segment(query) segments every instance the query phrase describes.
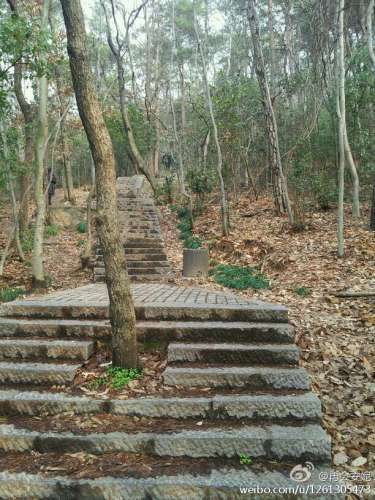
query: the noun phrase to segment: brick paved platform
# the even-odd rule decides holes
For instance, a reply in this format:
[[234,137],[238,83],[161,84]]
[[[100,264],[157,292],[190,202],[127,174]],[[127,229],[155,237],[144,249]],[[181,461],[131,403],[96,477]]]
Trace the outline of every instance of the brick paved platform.
[[[276,321],[283,322],[287,321],[287,311],[285,307],[258,301],[250,301],[226,292],[213,291],[197,287],[180,287],[172,285],[153,283],[132,284],[132,290],[138,319],[190,319],[194,320],[205,319],[231,319],[247,321]],[[44,296],[13,301],[0,307],[0,316],[25,316],[30,317],[38,315],[48,318],[74,318],[95,317],[101,319],[108,317],[108,297],[106,285],[97,283],[74,289],[55,292]]]

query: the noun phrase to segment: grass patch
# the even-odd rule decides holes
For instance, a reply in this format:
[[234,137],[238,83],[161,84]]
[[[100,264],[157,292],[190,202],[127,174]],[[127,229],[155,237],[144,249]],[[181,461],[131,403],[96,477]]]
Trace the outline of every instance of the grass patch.
[[294,292],[298,295],[303,298],[308,296],[311,294],[311,290],[309,288],[303,287],[296,287],[294,290]]
[[59,229],[57,225],[55,224],[50,224],[52,225],[47,225],[45,228],[45,235],[46,237],[50,237],[57,236],[59,231]]
[[195,249],[201,248],[202,244],[201,240],[197,237],[193,235],[192,230],[192,222],[189,215],[187,208],[183,207],[179,207],[174,206],[173,210],[176,212],[180,221],[177,226],[180,232],[179,239],[183,242],[184,248]]
[[79,222],[76,227],[77,232],[81,234],[82,234],[86,233],[87,229],[87,225],[86,222]]
[[0,302],[9,302],[14,300],[21,295],[23,295],[26,293],[24,289],[20,288],[4,288],[0,290]]
[[269,287],[269,282],[264,275],[255,269],[250,267],[245,267],[220,264],[210,271],[210,275],[212,275],[217,283],[223,286],[239,290],[243,290],[251,288],[254,289],[263,289]]
[[119,390],[125,387],[130,381],[138,379],[141,375],[141,370],[137,369],[124,369],[112,366],[107,368],[105,373],[101,376],[97,378],[90,383],[90,388],[97,389],[107,386],[113,389]]
[[240,464],[243,465],[250,465],[252,463],[252,459],[245,453],[240,453],[239,456]]

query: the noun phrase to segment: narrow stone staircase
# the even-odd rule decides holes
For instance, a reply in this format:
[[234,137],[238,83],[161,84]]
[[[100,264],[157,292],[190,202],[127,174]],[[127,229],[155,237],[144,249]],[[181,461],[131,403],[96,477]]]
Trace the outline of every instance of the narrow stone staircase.
[[[260,302],[249,302],[232,295],[203,289],[149,283],[133,285],[138,337],[141,342],[152,341],[166,347],[168,363],[163,375],[165,387],[159,396],[125,399],[79,396],[67,391],[48,391],[42,371],[34,372],[34,380],[6,375],[7,369],[14,373],[24,364],[19,355],[25,342],[36,341],[39,346],[34,352],[38,359],[52,342],[56,346],[49,351],[67,358],[65,342],[70,342],[69,360],[73,354],[84,357],[91,352],[93,342],[111,343],[105,287],[99,284],[53,294],[43,299],[17,301],[2,308],[0,322],[0,351],[6,355],[12,342],[19,345],[1,372],[0,413],[7,420],[0,428],[0,498],[113,499],[163,499],[312,498],[306,487],[319,489],[326,484],[318,476],[330,466],[330,440],[320,425],[321,407],[318,397],[311,393],[308,373],[299,366],[299,354],[285,308]],[[289,475],[296,466],[307,470],[311,477],[305,482],[297,482]],[[94,464],[86,470],[72,465],[76,456],[89,456]],[[312,497],[321,499],[344,498],[340,494],[326,491]],[[96,424],[91,428],[83,425],[94,415]],[[240,457],[245,457],[248,465],[240,464]],[[54,417],[59,415],[59,428],[55,423]],[[50,386],[56,382],[48,379]]]
[[[117,185],[119,220],[120,230],[126,256],[128,273],[132,281],[158,281],[172,273],[165,252],[158,218],[152,194],[143,176],[128,177],[118,178]],[[104,262],[101,248],[97,245],[94,273],[95,281],[100,282],[105,280]]]

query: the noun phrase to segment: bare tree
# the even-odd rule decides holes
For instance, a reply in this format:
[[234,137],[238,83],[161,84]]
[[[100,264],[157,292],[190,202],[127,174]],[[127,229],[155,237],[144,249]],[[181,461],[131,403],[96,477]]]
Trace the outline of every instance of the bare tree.
[[338,257],[344,257],[344,186],[345,164],[345,64],[344,59],[345,55],[344,50],[344,14],[345,0],[337,0],[336,17],[338,16],[338,37],[336,51],[336,107],[338,119],[339,165],[338,188],[339,188],[338,199],[338,225],[337,229],[338,251]]
[[258,15],[256,9],[255,0],[248,0],[248,17],[251,33],[254,64],[260,89],[262,94],[269,142],[271,168],[273,180],[275,207],[278,213],[283,213],[286,209],[290,224],[294,224],[294,218],[289,197],[287,183],[283,170],[281,159],[279,144],[277,123],[270,94],[268,80],[266,74],[263,53],[260,41],[260,35]]
[[121,242],[118,221],[115,164],[111,141],[96,94],[93,78],[87,55],[84,20],[80,0],[61,0],[67,34],[67,44],[73,83],[80,115],[89,143],[96,170],[96,186],[97,200],[96,217],[98,234],[103,253],[110,306],[109,307],[112,330],[112,357],[114,365],[125,368],[134,368],[138,367],[137,342],[134,306],[126,266],[125,255]]
[[130,149],[130,153],[135,169],[145,175],[153,190],[155,191],[156,185],[154,177],[147,167],[146,163],[137,146],[133,130],[128,111],[125,83],[124,64],[123,57],[127,42],[129,39],[129,31],[145,5],[147,0],[142,3],[138,8],[131,11],[126,22],[125,29],[125,40],[120,40],[120,30],[117,18],[115,5],[113,0],[110,1],[112,17],[115,28],[115,38],[112,37],[110,22],[107,8],[104,0],[100,0],[106,19],[107,40],[112,53],[115,58],[116,62],[121,115],[125,132],[129,142]]
[[[35,117],[35,113],[32,105],[27,100],[22,89],[23,71],[23,66],[21,60],[15,64],[14,71],[14,91],[24,119],[24,132],[25,140],[24,157],[25,171],[20,177],[20,193],[19,228],[21,239],[28,227],[29,221],[29,215],[31,174],[34,157],[34,149],[33,126]],[[7,0],[9,6],[14,16],[19,16],[17,0]]]
[[206,61],[201,42],[199,32],[195,8],[195,1],[193,5],[194,10],[193,14],[194,18],[194,29],[202,64],[203,74],[202,72],[204,86],[205,90],[206,102],[209,112],[212,124],[213,134],[217,152],[217,171],[219,179],[221,202],[222,232],[224,236],[228,236],[230,227],[229,220],[229,212],[222,172],[222,153],[218,136],[218,132],[212,101],[211,94],[208,81]]
[[[46,211],[46,201],[44,191],[44,164],[48,139],[48,118],[47,114],[48,98],[48,78],[45,72],[39,79],[39,96],[37,120],[37,129],[35,143],[36,175],[35,182],[35,191],[36,215],[33,245],[32,268],[32,274],[33,286],[36,288],[45,287],[45,279],[43,261],[43,252],[44,230]],[[47,27],[50,4],[50,0],[43,0],[41,16],[41,27]]]

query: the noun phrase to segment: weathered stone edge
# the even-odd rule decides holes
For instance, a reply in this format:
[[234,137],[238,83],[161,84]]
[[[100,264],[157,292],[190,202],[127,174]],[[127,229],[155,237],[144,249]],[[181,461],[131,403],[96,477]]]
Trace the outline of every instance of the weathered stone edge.
[[[304,500],[311,499],[311,494],[302,494],[302,488],[310,488],[314,487],[315,491],[328,484],[339,487],[339,483],[324,483],[319,480],[319,474],[324,471],[325,475],[329,476],[330,470],[321,468],[316,469],[309,481],[299,484],[288,477],[289,470],[284,473],[274,471],[254,472],[246,468],[242,471],[233,469],[212,470],[210,474],[204,475],[180,474],[182,475],[152,477],[143,479],[102,477],[94,480],[84,479],[77,480],[60,477],[48,478],[37,475],[25,474],[12,474],[5,472],[0,473],[0,497],[5,500],[25,498],[60,500],[64,498],[78,498],[82,500],[129,500],[144,500],[148,499],[163,500],[187,499],[192,500],[223,499],[239,500],[245,498],[250,498],[254,500],[264,500],[264,498],[285,499],[285,493],[266,494],[262,493],[251,493],[247,495],[241,492],[240,488],[268,488],[272,489],[287,488],[300,488],[300,492],[292,497],[297,500]],[[314,495],[315,500],[344,500],[344,495],[334,492]]]
[[111,413],[109,414],[156,418],[206,418],[216,420],[233,418],[273,420],[271,419],[304,419],[317,420],[321,418],[321,404],[319,398],[312,393],[308,393],[296,395],[241,395],[183,398],[139,398],[124,400],[110,400],[64,395],[57,393],[42,393],[33,391],[20,393],[16,391],[0,391],[0,414],[42,415],[55,414],[73,411],[77,414]]
[[202,458],[219,457],[231,458],[246,453],[255,458],[274,460],[307,460],[317,463],[329,463],[331,450],[329,437],[319,425],[309,424],[301,427],[291,426],[271,425],[267,427],[249,426],[238,428],[216,428],[200,430],[190,430],[171,433],[150,433],[143,432],[135,433],[115,432],[103,434],[101,433],[84,435],[67,432],[39,432],[15,427],[11,425],[0,425],[0,448],[4,451],[22,452],[26,451],[49,452],[55,451],[64,452],[75,452],[86,451],[90,453],[122,452],[137,453],[145,453],[157,456]]

